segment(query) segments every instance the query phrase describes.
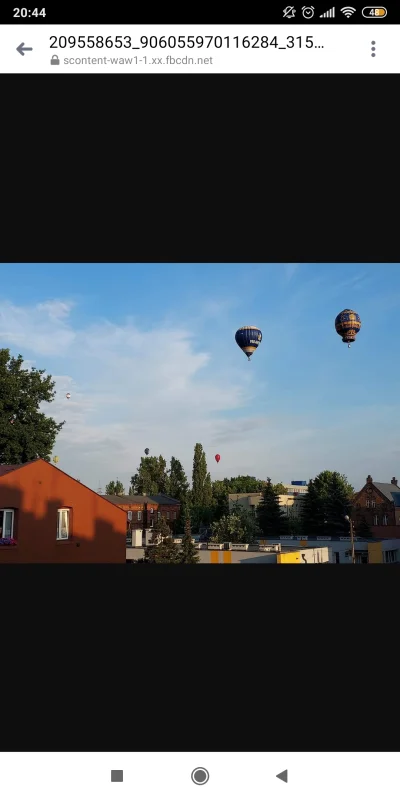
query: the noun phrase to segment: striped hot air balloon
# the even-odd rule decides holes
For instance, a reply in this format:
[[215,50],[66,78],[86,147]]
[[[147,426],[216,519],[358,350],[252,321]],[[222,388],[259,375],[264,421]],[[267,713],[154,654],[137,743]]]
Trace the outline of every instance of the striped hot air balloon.
[[235,338],[236,343],[247,356],[250,362],[251,357],[262,341],[262,332],[257,326],[243,326],[236,331]]
[[361,321],[359,315],[354,311],[350,309],[345,309],[336,316],[335,323],[335,327],[337,334],[341,336],[344,343],[347,343],[349,348],[353,342],[355,342],[357,334],[361,328]]

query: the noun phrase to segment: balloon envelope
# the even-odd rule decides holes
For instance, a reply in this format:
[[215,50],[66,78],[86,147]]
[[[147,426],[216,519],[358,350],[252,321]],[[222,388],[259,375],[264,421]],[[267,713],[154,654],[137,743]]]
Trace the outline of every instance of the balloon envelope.
[[216,454],[215,457],[216,462],[219,463],[220,459],[221,458],[219,454]]
[[147,456],[149,453],[149,448],[146,448],[144,451]]
[[70,399],[71,395],[70,393],[67,393],[66,396],[67,399]]
[[357,333],[358,333],[361,327],[361,321],[359,315],[354,311],[350,309],[345,309],[335,318],[335,328],[337,333],[342,337],[342,341],[346,343],[350,343],[355,341]]
[[262,341],[262,331],[255,326],[243,326],[237,330],[235,337],[235,341],[248,358],[249,360]]

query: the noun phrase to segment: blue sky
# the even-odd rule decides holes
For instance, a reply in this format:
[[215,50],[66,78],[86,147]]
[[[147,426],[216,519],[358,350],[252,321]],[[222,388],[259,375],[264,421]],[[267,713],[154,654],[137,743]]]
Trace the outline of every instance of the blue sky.
[[[248,473],[277,480],[309,479],[324,468],[343,471],[358,489],[368,473],[381,482],[400,475],[400,433],[398,429],[400,385],[396,352],[400,299],[399,264],[111,264],[0,264],[0,345],[21,353],[27,361],[50,372],[56,378],[57,400],[47,411],[67,422],[55,448],[60,467],[95,489],[117,475],[127,486],[146,446],[152,454],[179,457],[190,474],[194,443],[200,441],[205,448],[212,477]],[[343,308],[352,308],[360,314],[363,327],[350,351],[334,331],[334,318]],[[234,332],[243,324],[256,324],[263,331],[263,342],[249,364],[235,343]],[[218,467],[213,459],[216,452],[222,455]]]

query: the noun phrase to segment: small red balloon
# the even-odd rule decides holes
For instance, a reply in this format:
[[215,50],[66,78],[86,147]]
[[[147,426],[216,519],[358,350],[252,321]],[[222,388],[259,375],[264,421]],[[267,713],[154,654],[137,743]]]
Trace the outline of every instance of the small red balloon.
[[220,459],[221,458],[219,454],[216,454],[215,457],[216,462],[219,463]]

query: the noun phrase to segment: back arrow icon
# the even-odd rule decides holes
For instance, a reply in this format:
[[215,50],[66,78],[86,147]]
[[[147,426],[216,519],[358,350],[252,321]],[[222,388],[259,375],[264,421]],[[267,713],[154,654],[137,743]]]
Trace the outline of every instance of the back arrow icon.
[[20,55],[24,57],[25,51],[32,51],[33,48],[31,47],[25,47],[23,42],[16,48]]

